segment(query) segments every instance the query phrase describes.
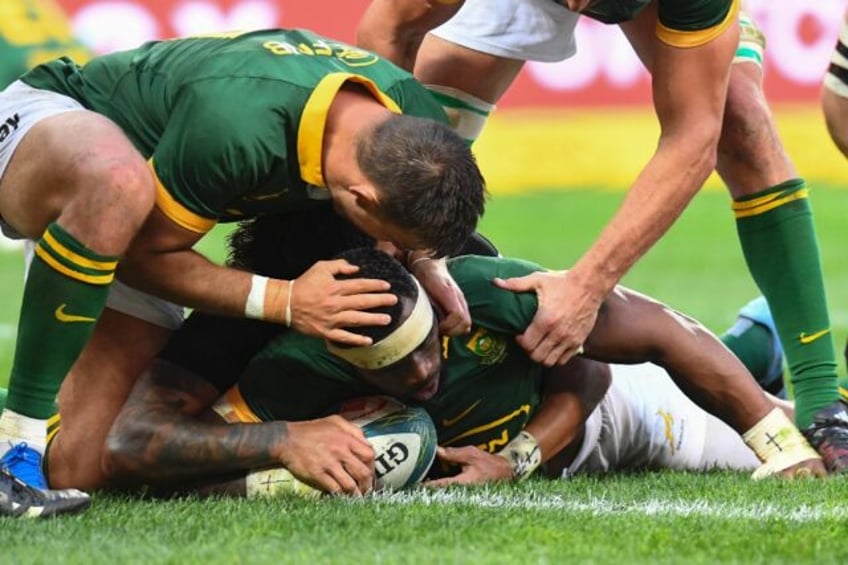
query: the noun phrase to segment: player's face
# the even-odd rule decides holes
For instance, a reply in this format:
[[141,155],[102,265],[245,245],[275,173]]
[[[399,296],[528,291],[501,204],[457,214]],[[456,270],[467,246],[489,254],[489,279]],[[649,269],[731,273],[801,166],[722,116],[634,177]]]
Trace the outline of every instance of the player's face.
[[418,249],[422,247],[418,239],[409,230],[377,216],[374,211],[372,206],[362,206],[357,200],[349,198],[334,199],[333,205],[337,212],[347,218],[356,228],[378,241],[390,242],[400,249]]
[[381,369],[371,371],[361,370],[364,379],[388,394],[404,400],[426,401],[433,397],[438,391],[440,381],[441,355],[438,331],[438,325],[434,323],[426,339],[411,353],[399,361]]

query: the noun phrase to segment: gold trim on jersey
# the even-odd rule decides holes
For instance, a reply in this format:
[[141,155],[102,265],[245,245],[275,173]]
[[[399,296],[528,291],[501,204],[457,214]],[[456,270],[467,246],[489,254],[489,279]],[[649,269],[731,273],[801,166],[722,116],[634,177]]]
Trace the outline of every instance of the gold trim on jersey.
[[736,22],[736,16],[739,11],[740,5],[740,0],[732,0],[732,4],[724,20],[714,26],[699,30],[678,30],[667,27],[658,21],[656,27],[656,34],[659,39],[665,43],[674,47],[689,48],[701,46],[711,41],[719,36],[727,29]]
[[217,414],[228,423],[232,424],[237,423],[261,423],[262,421],[250,408],[247,404],[237,385],[235,385],[226,392],[212,407]]
[[298,132],[297,150],[301,176],[304,181],[310,184],[321,187],[326,186],[323,175],[322,160],[323,137],[326,126],[326,121],[330,106],[344,83],[351,81],[365,86],[369,91],[381,104],[394,113],[402,113],[397,103],[380,90],[374,82],[367,78],[360,75],[339,72],[326,75],[315,88],[304,107]]
[[448,446],[460,440],[491,429],[510,421],[519,416],[523,413],[529,416],[530,410],[530,404],[522,404],[519,408],[508,414],[491,422],[468,430],[456,436],[440,442],[441,445]]
[[197,233],[204,234],[211,230],[217,222],[217,220],[204,217],[193,212],[177,201],[164,186],[156,173],[152,157],[148,162],[156,187],[156,205],[168,218],[181,227],[190,231]]
[[808,187],[786,194],[779,192],[772,193],[750,200],[732,203],[732,208],[736,218],[743,218],[762,214],[790,202],[808,198],[809,192]]

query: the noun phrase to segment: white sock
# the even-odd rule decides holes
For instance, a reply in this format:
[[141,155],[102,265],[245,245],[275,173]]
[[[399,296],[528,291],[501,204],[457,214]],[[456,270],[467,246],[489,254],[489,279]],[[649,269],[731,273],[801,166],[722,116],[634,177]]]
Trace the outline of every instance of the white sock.
[[43,456],[46,449],[47,427],[47,420],[33,418],[19,414],[9,409],[4,409],[0,418],[0,456],[19,443],[24,442],[31,448],[37,451]]

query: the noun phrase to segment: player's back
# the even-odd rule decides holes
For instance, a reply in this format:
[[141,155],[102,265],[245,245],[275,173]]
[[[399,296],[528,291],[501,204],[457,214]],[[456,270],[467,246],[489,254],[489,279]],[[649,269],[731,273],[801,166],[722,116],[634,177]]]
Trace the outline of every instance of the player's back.
[[[326,92],[322,99],[331,99],[341,83],[355,75],[358,82],[370,82],[406,113],[446,120],[440,107],[408,73],[373,54],[304,30],[269,29],[246,32],[224,33],[147,43],[138,48],[98,57],[82,67],[65,57],[41,66],[26,74],[22,79],[32,86],[62,93],[82,102],[86,107],[109,117],[123,128],[143,154],[150,154],[172,115],[176,113],[191,113],[211,131],[216,131],[214,116],[249,125],[268,122],[270,112],[283,115],[296,131],[302,111],[314,92]],[[327,80],[328,76],[338,77],[338,81]]]

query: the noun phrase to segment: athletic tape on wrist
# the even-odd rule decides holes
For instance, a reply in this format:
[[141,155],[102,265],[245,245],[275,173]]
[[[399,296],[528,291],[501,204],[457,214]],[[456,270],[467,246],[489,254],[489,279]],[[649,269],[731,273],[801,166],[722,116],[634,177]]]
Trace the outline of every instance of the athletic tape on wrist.
[[322,492],[300,481],[288,470],[283,467],[249,472],[245,479],[246,498],[271,497],[284,493],[290,493],[309,498],[316,498],[321,496]]
[[742,436],[746,443],[764,463],[753,473],[752,478],[757,480],[780,473],[786,469],[803,461],[813,459],[820,459],[819,455],[808,443],[800,432],[780,408],[775,408]]
[[251,286],[245,306],[245,317],[256,319],[264,319],[264,312],[265,296],[267,285],[269,278],[254,274],[251,280]]
[[286,327],[291,327],[292,319],[292,296],[293,288],[295,281],[293,278],[289,283],[286,306],[285,309],[285,323]]
[[531,434],[523,430],[501,450],[495,454],[505,459],[511,464],[513,471],[516,480],[522,480],[532,474],[541,463],[541,452],[537,441]]
[[404,358],[420,346],[429,335],[434,322],[433,308],[426,293],[418,281],[413,278],[418,289],[418,293],[415,305],[409,316],[389,335],[380,341],[369,346],[348,348],[340,347],[328,342],[327,347],[330,352],[347,361],[357,367],[370,370],[379,369],[390,365]]

